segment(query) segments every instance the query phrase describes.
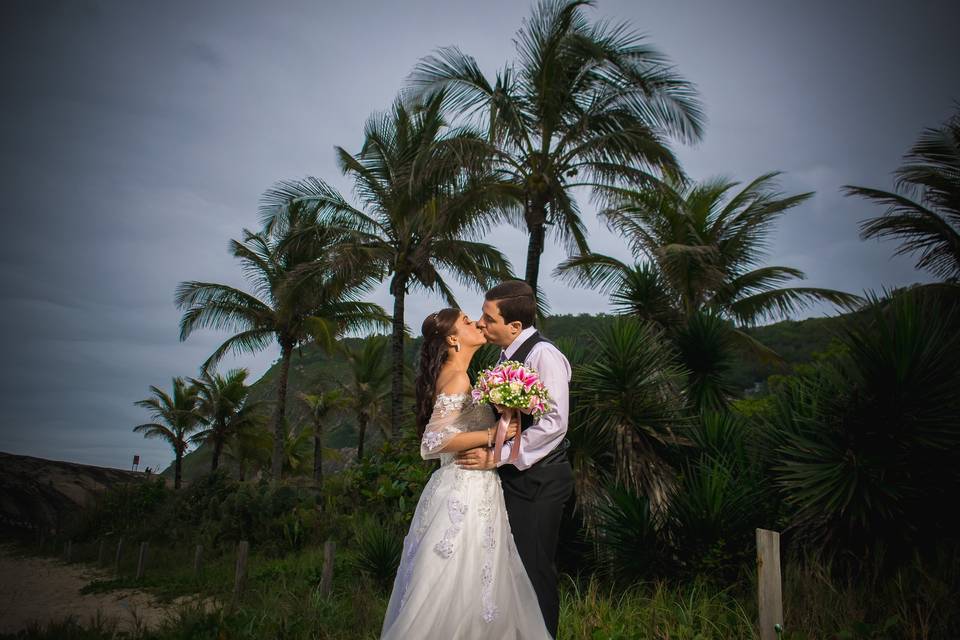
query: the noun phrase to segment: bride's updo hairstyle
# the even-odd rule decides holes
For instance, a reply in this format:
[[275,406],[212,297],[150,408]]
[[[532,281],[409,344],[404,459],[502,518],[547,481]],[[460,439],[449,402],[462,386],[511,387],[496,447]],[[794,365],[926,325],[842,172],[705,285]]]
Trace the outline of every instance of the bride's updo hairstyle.
[[419,363],[415,384],[416,408],[416,421],[418,436],[422,436],[424,428],[431,416],[436,397],[436,383],[441,368],[447,358],[449,346],[445,339],[454,332],[454,327],[462,312],[458,308],[446,308],[429,315],[424,319],[421,329],[423,340],[420,351]]

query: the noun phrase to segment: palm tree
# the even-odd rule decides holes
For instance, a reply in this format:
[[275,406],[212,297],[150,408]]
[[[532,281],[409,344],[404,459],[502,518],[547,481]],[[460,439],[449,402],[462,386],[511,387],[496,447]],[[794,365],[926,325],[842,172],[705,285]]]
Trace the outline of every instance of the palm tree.
[[188,446],[188,436],[199,424],[201,417],[197,411],[198,399],[198,391],[196,387],[189,385],[180,377],[173,377],[173,396],[153,385],[150,388],[154,397],[137,401],[133,404],[150,410],[155,422],[141,424],[134,427],[132,431],[143,434],[145,438],[161,438],[169,444],[174,452],[174,489],[180,489],[182,474],[182,460]]
[[350,407],[357,413],[358,439],[357,460],[363,460],[365,437],[368,426],[383,420],[383,409],[390,392],[389,386],[391,370],[386,364],[387,338],[380,336],[368,337],[359,348],[348,349],[346,355],[351,368],[349,382],[343,386],[344,394]]
[[318,178],[284,182],[263,212],[266,226],[291,203],[309,203],[318,219],[319,229],[341,233],[330,259],[335,270],[350,273],[356,270],[375,270],[380,277],[390,277],[389,290],[394,299],[392,323],[392,382],[391,429],[395,434],[400,426],[404,385],[404,303],[412,287],[439,292],[451,307],[458,304],[442,272],[447,272],[467,286],[485,289],[495,281],[512,277],[510,264],[497,248],[471,239],[479,237],[492,223],[490,211],[504,202],[495,177],[485,169],[482,157],[475,150],[482,145],[481,137],[467,129],[449,129],[441,112],[443,94],[439,94],[413,111],[398,99],[388,113],[372,116],[366,124],[364,145],[355,156],[340,147],[336,148],[341,169],[352,177],[362,208],[353,207],[334,189]]
[[581,472],[588,471],[595,485],[584,492],[588,496],[601,496],[608,478],[619,486],[647,497],[655,513],[661,516],[675,481],[675,474],[665,456],[668,447],[689,445],[683,433],[683,375],[666,343],[660,336],[661,330],[651,323],[624,316],[598,332],[593,339],[595,359],[581,366],[576,383],[578,419],[594,441],[603,443],[601,451],[613,451],[613,469],[603,471],[602,456],[594,455],[592,460],[580,460]]
[[282,468],[284,473],[288,475],[300,475],[303,469],[311,448],[312,430],[304,426],[296,430],[284,428]]
[[225,455],[236,463],[239,480],[244,481],[246,477],[249,463],[253,463],[257,468],[262,469],[270,465],[272,455],[273,439],[271,434],[266,427],[266,417],[259,414],[253,422],[242,426],[227,443],[225,450]]
[[896,173],[896,192],[846,185],[842,188],[846,195],[858,195],[889,207],[884,214],[861,222],[861,238],[898,239],[902,243],[894,255],[920,254],[915,267],[928,271],[940,279],[955,284],[960,280],[960,109],[941,128],[926,128],[905,158],[906,162]]
[[190,382],[198,389],[199,397],[198,411],[203,417],[205,428],[193,435],[190,440],[195,443],[204,443],[212,447],[211,472],[215,472],[218,468],[222,452],[229,439],[256,420],[256,414],[262,410],[262,403],[246,403],[250,388],[244,384],[249,373],[246,369],[234,369],[229,371],[226,377],[205,369],[199,379],[189,378]]
[[313,425],[314,437],[314,462],[313,477],[317,486],[321,486],[323,481],[322,463],[323,459],[323,431],[324,423],[332,412],[346,405],[347,400],[340,388],[311,394],[301,393],[300,398],[307,408]]
[[654,184],[661,172],[680,174],[680,167],[665,141],[672,136],[689,143],[702,136],[704,115],[693,85],[680,77],[666,59],[626,23],[589,22],[583,14],[583,8],[595,4],[588,0],[542,0],[516,35],[518,63],[506,65],[491,81],[482,74],[475,59],[454,47],[442,48],[420,61],[409,78],[416,96],[428,96],[444,91],[450,105],[466,118],[482,120],[488,132],[489,154],[519,204],[506,213],[516,226],[525,225],[529,235],[525,279],[537,291],[540,259],[548,226],[570,252],[588,253],[585,230],[572,190],[580,186],[595,187],[625,180],[637,184]]
[[[631,264],[606,255],[592,253],[574,256],[559,265],[553,275],[577,285],[591,286],[611,295],[611,302],[618,311],[656,322],[687,354],[696,355],[698,362],[685,357],[683,362],[694,375],[698,408],[721,409],[725,403],[723,389],[703,386],[719,382],[728,363],[727,348],[739,344],[766,358],[777,359],[777,355],[739,328],[769,318],[788,315],[821,300],[849,307],[861,301],[859,296],[825,288],[781,286],[805,275],[797,268],[782,266],[759,266],[766,257],[767,238],[776,219],[811,196],[810,192],[786,197],[775,190],[774,183],[777,172],[762,175],[731,195],[738,183],[718,178],[700,183],[664,182],[658,190],[610,190],[609,207],[600,213],[610,229],[619,233],[627,242],[634,259]],[[702,356],[712,353],[717,357],[707,362]]]
[[[230,250],[241,262],[244,273],[257,293],[251,294],[228,285],[193,281],[183,282],[178,286],[175,299],[179,308],[186,309],[180,323],[180,340],[184,340],[197,328],[229,329],[238,332],[226,340],[203,364],[203,368],[211,368],[229,351],[239,353],[260,351],[276,341],[281,348],[272,425],[274,440],[271,475],[278,482],[282,475],[284,428],[288,375],[293,349],[313,339],[329,349],[333,338],[350,331],[375,328],[388,322],[380,306],[357,299],[374,286],[376,274],[359,267],[348,274],[330,269],[326,259],[336,237],[323,232],[307,206],[288,202],[283,215],[275,217],[271,226],[258,233],[244,229],[244,241],[230,240]],[[273,203],[277,198],[278,187],[265,193],[264,200]]]

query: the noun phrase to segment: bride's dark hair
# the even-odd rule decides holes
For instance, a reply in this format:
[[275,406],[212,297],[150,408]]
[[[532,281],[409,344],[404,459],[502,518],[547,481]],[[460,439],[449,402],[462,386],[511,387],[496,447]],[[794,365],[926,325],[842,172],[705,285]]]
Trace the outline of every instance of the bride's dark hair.
[[418,368],[415,384],[416,408],[416,423],[418,436],[422,436],[425,426],[430,418],[436,398],[436,383],[441,368],[446,360],[449,346],[445,338],[453,333],[453,329],[461,313],[459,308],[446,308],[429,315],[424,319],[421,329],[423,340],[420,351]]

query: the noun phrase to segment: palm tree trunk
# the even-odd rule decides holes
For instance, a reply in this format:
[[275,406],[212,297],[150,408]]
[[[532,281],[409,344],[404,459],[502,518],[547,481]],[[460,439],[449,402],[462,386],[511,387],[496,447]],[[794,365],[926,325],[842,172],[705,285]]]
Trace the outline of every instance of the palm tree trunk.
[[315,432],[314,451],[314,471],[313,476],[315,484],[320,488],[323,482],[322,459],[322,444],[323,428],[321,420],[316,420],[314,428]]
[[363,460],[365,435],[369,418],[364,412],[361,412],[358,417],[358,443],[357,460]]
[[274,445],[273,449],[271,471],[272,481],[279,482],[282,478],[284,455],[284,443],[286,436],[284,422],[288,375],[291,360],[292,344],[282,344],[280,369],[277,380],[277,398],[273,416]]
[[222,452],[223,443],[221,439],[215,436],[213,443],[213,449],[211,463],[211,473],[216,472],[218,468],[219,464],[219,460]]
[[404,361],[404,303],[406,283],[395,277],[391,284],[391,292],[394,296],[394,306],[392,324],[392,342],[391,346],[392,358],[392,385],[390,426],[391,436],[395,437],[399,432],[402,413]]
[[182,470],[182,453],[178,452],[175,455],[175,479],[174,486],[175,490],[179,490],[181,486]]
[[538,280],[540,260],[545,244],[545,231],[546,209],[544,204],[530,204],[525,216],[529,232],[528,249],[526,263],[525,279],[534,291],[534,295],[538,296]]

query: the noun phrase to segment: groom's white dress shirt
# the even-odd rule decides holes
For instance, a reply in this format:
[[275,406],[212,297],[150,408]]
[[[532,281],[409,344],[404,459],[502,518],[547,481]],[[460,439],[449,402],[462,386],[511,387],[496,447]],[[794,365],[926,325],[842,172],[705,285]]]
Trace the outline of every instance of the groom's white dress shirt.
[[[534,345],[526,358],[525,363],[537,371],[549,394],[552,406],[550,410],[526,429],[521,435],[522,441],[520,455],[515,463],[507,462],[511,449],[511,443],[505,443],[501,451],[501,461],[496,465],[513,464],[521,471],[528,468],[552,451],[563,439],[567,431],[569,408],[569,383],[571,376],[571,367],[566,357],[552,344],[540,341]],[[533,326],[523,329],[500,356],[508,361],[519,348],[536,330]]]

